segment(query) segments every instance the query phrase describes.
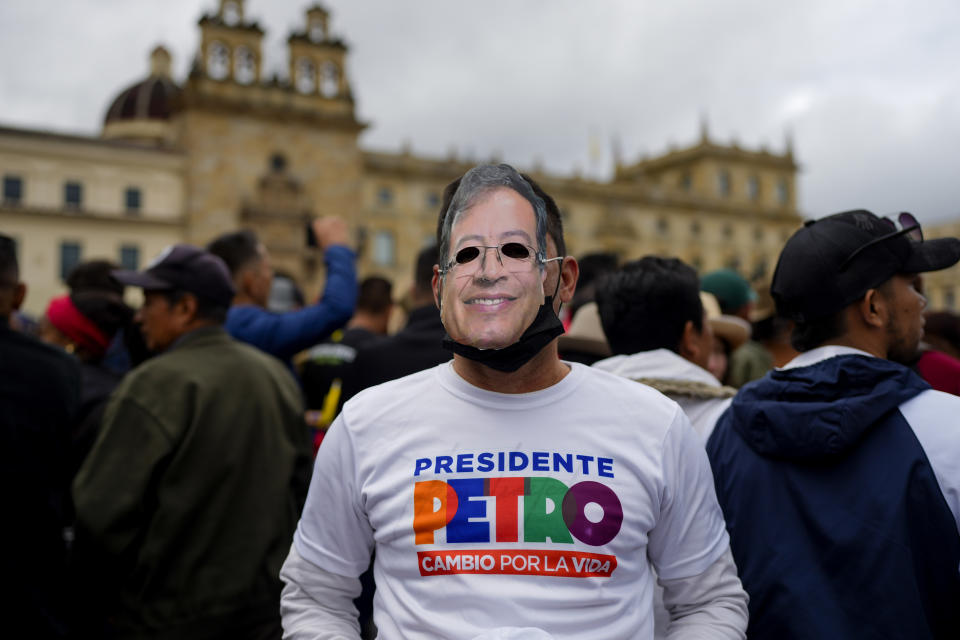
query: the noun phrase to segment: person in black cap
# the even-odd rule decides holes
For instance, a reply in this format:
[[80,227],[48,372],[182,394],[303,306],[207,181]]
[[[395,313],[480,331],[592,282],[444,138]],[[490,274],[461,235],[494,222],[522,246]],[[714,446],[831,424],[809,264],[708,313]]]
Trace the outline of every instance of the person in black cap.
[[105,603],[113,637],[200,637],[279,638],[279,571],[305,496],[311,469],[311,450],[302,416],[302,400],[297,382],[279,361],[229,337],[221,326],[234,293],[228,269],[220,259],[198,248],[182,244],[168,249],[142,273],[118,271],[113,274],[119,282],[144,288],[145,301],[139,315],[148,347],[162,353],[134,369],[117,388],[105,411],[101,432],[73,485],[77,516],[77,549],[84,566],[103,578],[112,591]]
[[883,219],[863,209],[836,214],[808,224],[793,235],[781,253],[770,289],[779,313],[797,323],[791,339],[800,356],[741,390],[708,441],[708,452],[740,575],[750,596],[750,638],[960,638],[960,432],[957,428],[960,398],[934,390],[904,364],[914,360],[923,331],[922,312],[927,302],[918,289],[919,273],[947,268],[960,260],[960,239],[923,240],[920,226],[910,213]]

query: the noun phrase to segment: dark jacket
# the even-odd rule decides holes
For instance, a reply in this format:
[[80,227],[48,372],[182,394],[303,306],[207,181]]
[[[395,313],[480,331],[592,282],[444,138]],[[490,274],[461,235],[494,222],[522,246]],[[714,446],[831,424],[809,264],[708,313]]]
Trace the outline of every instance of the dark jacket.
[[230,307],[224,328],[235,338],[252,345],[288,363],[293,355],[324,340],[336,329],[346,324],[353,314],[357,295],[357,287],[354,254],[348,247],[332,246],[325,251],[324,255],[327,271],[323,295],[317,303],[299,310],[283,313],[275,313],[254,305],[242,305]]
[[79,412],[71,434],[70,480],[75,476],[94,443],[98,434],[106,405],[110,395],[119,383],[122,377],[109,369],[102,363],[82,362],[80,365],[81,399]]
[[442,340],[445,334],[438,309],[433,304],[412,309],[406,326],[396,334],[365,345],[358,351],[351,374],[344,382],[343,401],[369,387],[426,369],[452,359],[452,353],[442,347]]
[[65,604],[66,548],[64,542],[64,527],[69,524],[69,480],[68,457],[71,429],[80,405],[79,364],[64,352],[11,329],[4,322],[0,327],[0,497],[3,507],[3,524],[0,528],[0,544],[3,550],[0,568],[6,585],[4,632],[11,637],[57,637],[67,632]]
[[230,338],[220,327],[210,327],[188,333],[171,349],[139,366],[118,386],[107,407],[100,434],[73,485],[77,516],[77,551],[98,552],[111,561],[118,575],[119,599],[112,618],[119,637],[210,637],[213,631],[241,638],[260,625],[279,624],[279,569],[288,552],[310,478],[311,452],[299,388],[288,371],[275,359]]
[[383,336],[361,327],[356,327],[334,332],[330,339],[306,351],[306,357],[300,366],[300,380],[306,399],[308,409],[322,410],[327,396],[333,382],[338,379],[342,382],[351,374],[358,349],[379,339]]
[[930,387],[909,369],[886,360],[857,355],[841,355],[804,367],[775,371],[743,388],[720,420],[707,445],[719,499],[731,537],[731,546],[744,586],[750,596],[750,638],[907,638],[960,638],[960,534],[922,446],[898,407]]

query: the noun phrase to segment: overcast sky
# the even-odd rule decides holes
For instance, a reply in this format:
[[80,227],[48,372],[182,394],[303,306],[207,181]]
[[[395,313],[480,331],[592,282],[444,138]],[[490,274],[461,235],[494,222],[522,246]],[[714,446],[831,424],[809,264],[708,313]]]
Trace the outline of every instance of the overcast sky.
[[[795,155],[802,166],[798,193],[801,210],[810,217],[861,206],[882,213],[911,210],[925,223],[960,218],[960,3],[955,0],[806,0],[799,2],[680,0],[489,0],[469,2],[450,0],[324,0],[332,15],[332,30],[350,45],[348,69],[360,118],[371,125],[362,138],[364,148],[396,151],[407,141],[417,153],[444,157],[452,148],[481,160],[497,155],[524,168],[539,160],[549,170],[566,175],[576,170],[601,178],[611,175],[612,139],[617,138],[626,161],[696,142],[702,116],[718,141],[783,151],[787,130],[793,133]],[[0,124],[96,135],[113,95],[148,74],[148,52],[160,42],[173,53],[176,80],[182,81],[199,44],[198,17],[217,8],[218,0],[1,0],[0,5]],[[301,28],[310,0],[246,0],[246,13],[265,29],[266,70],[286,69],[285,39],[291,30]]]

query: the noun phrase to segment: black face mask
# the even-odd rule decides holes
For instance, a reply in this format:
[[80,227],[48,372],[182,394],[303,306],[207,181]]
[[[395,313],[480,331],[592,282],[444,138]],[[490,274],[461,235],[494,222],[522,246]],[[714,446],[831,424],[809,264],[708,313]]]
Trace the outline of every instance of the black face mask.
[[506,372],[514,372],[529,361],[556,337],[564,333],[563,325],[553,309],[553,296],[546,296],[535,318],[516,343],[500,349],[481,349],[456,342],[446,332],[442,344],[445,349],[499,371]]

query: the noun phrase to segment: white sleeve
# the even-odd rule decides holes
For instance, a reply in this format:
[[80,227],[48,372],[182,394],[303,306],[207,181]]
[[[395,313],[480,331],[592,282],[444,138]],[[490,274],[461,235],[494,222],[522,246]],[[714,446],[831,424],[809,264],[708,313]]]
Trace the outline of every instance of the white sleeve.
[[731,552],[728,548],[705,572],[695,576],[670,580],[658,579],[663,589],[663,602],[670,616],[670,621],[666,638],[670,640],[709,640],[720,639],[741,640],[745,638],[748,621],[748,597],[741,584]]
[[323,570],[343,576],[359,577],[369,566],[373,544],[373,531],[363,507],[357,471],[356,452],[348,425],[342,412],[331,426],[319,449],[305,505],[294,536],[294,544],[300,556]]
[[722,513],[716,498],[713,478],[704,446],[699,440],[684,413],[677,407],[673,422],[665,436],[662,449],[662,488],[659,518],[649,535],[648,554],[660,577],[669,580],[694,576],[702,573],[716,561],[730,545]]
[[358,613],[352,601],[362,592],[359,578],[350,578],[325,571],[301,557],[292,545],[290,552],[281,569],[280,578],[284,584],[281,596],[280,607],[284,640],[358,640],[360,636]]
[[960,397],[934,390],[927,390],[901,405],[899,409],[913,431],[926,455],[947,504],[960,532],[960,426],[957,421],[960,414]]

